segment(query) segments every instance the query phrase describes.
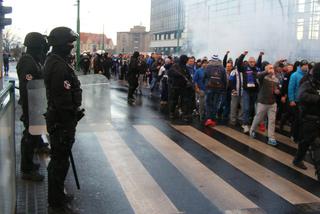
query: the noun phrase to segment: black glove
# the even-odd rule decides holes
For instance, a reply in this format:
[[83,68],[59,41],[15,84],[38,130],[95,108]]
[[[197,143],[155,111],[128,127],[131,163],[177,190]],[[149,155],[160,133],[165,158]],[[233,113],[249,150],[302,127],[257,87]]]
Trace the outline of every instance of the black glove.
[[81,108],[77,109],[76,115],[77,121],[79,121],[85,116],[84,111],[85,113],[85,109],[84,108],[80,109]]

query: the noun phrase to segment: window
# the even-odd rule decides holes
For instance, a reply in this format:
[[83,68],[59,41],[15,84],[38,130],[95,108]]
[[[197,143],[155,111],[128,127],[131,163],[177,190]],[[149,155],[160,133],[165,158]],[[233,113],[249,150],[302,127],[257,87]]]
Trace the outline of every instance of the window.
[[297,40],[302,40],[304,35],[303,36],[304,32],[304,19],[298,19],[297,24],[297,33],[296,37],[297,35]]
[[320,16],[315,16],[310,18],[309,33],[309,39],[312,40],[318,40],[319,38],[319,28]]
[[298,8],[298,12],[303,13],[305,12],[305,0],[297,0]]
[[310,6],[311,4],[310,12],[311,10],[311,14],[309,26],[309,33],[308,38],[311,40],[318,40],[319,38],[320,19],[320,15],[319,11],[320,11],[319,1],[317,0],[312,0]]

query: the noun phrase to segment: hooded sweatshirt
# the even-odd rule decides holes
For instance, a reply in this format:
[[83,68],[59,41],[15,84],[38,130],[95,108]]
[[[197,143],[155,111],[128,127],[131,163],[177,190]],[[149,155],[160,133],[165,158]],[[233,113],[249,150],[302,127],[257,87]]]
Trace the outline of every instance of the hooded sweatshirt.
[[305,76],[306,73],[301,70],[301,67],[298,67],[297,71],[291,75],[291,76],[288,89],[288,94],[289,102],[297,102],[299,101],[298,96],[298,92],[301,79]]

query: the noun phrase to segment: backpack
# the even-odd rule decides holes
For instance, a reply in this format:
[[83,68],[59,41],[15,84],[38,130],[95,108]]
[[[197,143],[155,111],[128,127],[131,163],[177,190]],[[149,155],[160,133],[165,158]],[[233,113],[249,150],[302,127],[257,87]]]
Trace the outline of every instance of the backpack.
[[207,89],[224,89],[225,87],[223,80],[223,72],[224,72],[222,68],[218,66],[208,66],[207,69],[207,74],[208,78],[207,83],[206,85]]

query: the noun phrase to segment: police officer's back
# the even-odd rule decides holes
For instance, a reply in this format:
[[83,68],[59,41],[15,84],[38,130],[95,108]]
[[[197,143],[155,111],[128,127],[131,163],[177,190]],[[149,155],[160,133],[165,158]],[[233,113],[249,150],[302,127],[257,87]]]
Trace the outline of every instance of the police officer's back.
[[298,95],[300,103],[301,116],[302,120],[302,140],[299,144],[298,152],[293,162],[296,166],[301,168],[306,169],[303,163],[303,160],[307,150],[311,145],[311,153],[315,168],[318,179],[320,181],[320,109],[320,63],[317,63],[312,70],[313,74],[305,76],[302,80],[300,86]]
[[47,129],[50,135],[50,144],[52,149],[50,162],[48,166],[48,193],[49,213],[75,213],[69,206],[72,196],[64,193],[64,183],[69,167],[69,157],[75,138],[75,129],[77,124],[79,112],[78,108],[81,106],[82,98],[82,91],[80,87],[80,82],[75,74],[74,69],[68,62],[68,58],[74,46],[73,42],[77,39],[77,35],[71,29],[64,27],[59,27],[52,30],[48,38],[49,45],[53,47],[51,52],[47,58],[45,65],[44,72],[45,83],[48,103],[48,107],[46,115]]
[[85,75],[88,73],[90,73],[90,65],[91,63],[90,58],[87,53],[83,53],[80,58],[80,62],[79,62],[81,70],[83,71]]
[[138,79],[141,68],[141,64],[139,58],[140,55],[139,52],[134,52],[134,53],[130,60],[128,75],[129,90],[128,91],[128,101],[129,103],[133,103],[135,100],[134,96],[133,95],[135,91],[138,86]]

